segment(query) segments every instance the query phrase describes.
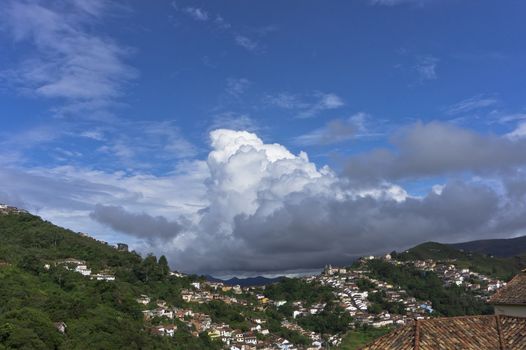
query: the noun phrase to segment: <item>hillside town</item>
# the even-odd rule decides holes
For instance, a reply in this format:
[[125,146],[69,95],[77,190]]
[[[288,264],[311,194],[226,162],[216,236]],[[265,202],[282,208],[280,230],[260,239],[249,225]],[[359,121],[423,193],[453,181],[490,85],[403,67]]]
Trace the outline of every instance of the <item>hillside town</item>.
[[[381,257],[368,256],[360,259],[360,268],[356,269],[341,267],[326,266],[322,274],[305,278],[310,281],[317,281],[324,285],[330,285],[334,290],[340,304],[354,319],[357,323],[369,325],[377,328],[386,326],[401,325],[413,320],[430,318],[434,311],[432,303],[427,300],[419,300],[409,295],[406,290],[387,282],[371,278],[366,262],[372,260],[377,259],[399,266],[412,266],[422,271],[431,271],[441,278],[445,287],[455,285],[470,291],[477,297],[486,301],[500,288],[506,285],[504,281],[492,278],[465,268],[458,268],[454,260],[440,261],[435,261],[431,259],[423,261],[417,260],[401,261],[393,259],[389,253]],[[372,312],[369,297],[380,292],[388,303],[401,305],[400,313],[395,313],[384,310],[379,310]],[[298,315],[311,311],[300,309],[294,312]],[[364,289],[363,284],[367,284],[369,286]]]
[[[459,288],[484,302],[488,302],[492,296],[506,285],[504,281],[487,276],[461,265],[454,259],[432,260],[395,259],[389,254],[379,256],[366,256],[355,261],[352,266],[337,267],[328,265],[319,274],[297,278],[305,284],[329,288],[332,297],[328,300],[315,302],[303,300],[272,299],[265,286],[251,286],[231,285],[218,281],[192,277],[177,271],[169,272],[169,278],[185,280],[187,285],[178,292],[181,301],[178,305],[144,294],[138,295],[136,301],[142,310],[143,319],[150,335],[164,337],[174,337],[180,328],[196,337],[206,334],[212,341],[219,341],[226,350],[253,350],[260,349],[277,350],[318,349],[340,346],[348,330],[363,327],[390,329],[432,319],[436,316],[435,307],[431,301],[416,298],[400,286],[374,275],[370,264],[378,263],[435,274],[446,288],[452,287]],[[328,304],[337,305],[350,319],[342,332],[317,333],[301,325],[304,319],[327,312]],[[79,274],[91,280],[111,282],[116,280],[115,274],[109,268],[95,269],[84,260],[72,257],[50,261],[43,265],[46,270],[61,268]],[[202,309],[212,303],[238,307],[243,311],[241,323],[220,322],[211,314]],[[281,314],[277,327],[270,324],[265,312],[278,312],[285,307],[288,311]],[[0,214],[20,214],[26,211],[1,204]],[[128,245],[119,243],[111,247],[120,252],[128,252]],[[308,341],[295,344],[292,334],[300,336]],[[57,328],[61,334],[67,325],[61,323]],[[86,234],[78,233],[83,237],[94,239]],[[108,246],[106,242],[98,241]]]
[[[186,307],[174,307],[161,300],[153,300],[147,295],[140,295],[136,301],[144,307],[143,313],[145,321],[149,323],[151,332],[160,336],[172,336],[177,327],[187,327],[195,337],[204,332],[213,339],[219,339],[228,350],[274,349],[278,350],[309,349],[321,349],[327,346],[336,347],[340,345],[345,334],[321,334],[306,330],[298,322],[303,317],[320,314],[326,307],[325,303],[307,304],[303,301],[271,300],[265,293],[265,287],[253,287],[229,286],[219,282],[202,281],[191,283],[191,288],[181,290],[181,297]],[[438,275],[446,286],[453,285],[464,288],[486,301],[500,288],[507,284],[502,281],[477,273],[465,268],[457,268],[454,261],[397,261],[388,254],[380,257],[372,256],[361,258],[356,267],[334,267],[328,264],[319,275],[301,277],[304,282],[330,287],[334,297],[333,302],[345,310],[352,319],[349,329],[363,326],[377,328],[403,326],[417,320],[425,320],[434,317],[433,304],[427,300],[418,300],[399,286],[371,277],[366,264],[374,259],[400,266],[409,265],[425,271],[432,271]],[[290,339],[274,334],[270,331],[264,318],[245,318],[250,326],[247,330],[237,329],[229,324],[212,322],[212,316],[194,310],[194,305],[205,304],[214,301],[218,301],[231,305],[239,305],[256,312],[271,309],[277,309],[290,302],[293,314],[281,320],[281,327],[296,332],[309,339],[311,345],[305,346],[294,344]],[[391,310],[375,309],[375,301],[380,294],[387,304],[397,306]],[[172,277],[181,278],[186,275],[176,272],[171,272]]]
[[[393,282],[392,277],[398,274],[415,275],[419,278],[432,275],[435,282],[445,290],[453,289],[483,304],[495,303],[496,297],[508,284],[502,280],[471,270],[466,262],[452,258],[420,260],[387,254],[380,256],[367,256],[357,259],[349,266],[337,266],[327,265],[319,274],[300,277],[279,279],[270,284],[257,286],[233,285],[217,279],[171,271],[165,260],[164,282],[177,287],[162,297],[158,294],[141,291],[129,301],[137,308],[137,315],[147,334],[160,341],[177,341],[177,337],[184,334],[193,339],[206,339],[225,349],[234,350],[317,350],[327,348],[339,348],[354,330],[379,330],[384,333],[390,330],[411,327],[417,322],[431,322],[444,314],[444,309],[427,298],[419,298],[415,291]],[[44,268],[50,275],[61,270],[70,271],[77,280],[88,283],[97,282],[102,289],[118,285],[123,279],[116,268],[92,259],[86,260],[74,257],[41,260]],[[128,251],[128,245],[121,243],[112,246],[100,241],[109,253],[141,259],[136,253]],[[68,334],[68,321],[59,320],[53,324],[60,334]],[[13,207],[1,206],[4,212],[18,217],[23,211]],[[333,327],[317,328],[320,324],[344,320],[344,324],[338,328]],[[289,282],[296,288],[308,293],[288,294]],[[510,308],[506,301],[495,311],[507,313]],[[155,269],[160,266],[155,257],[149,256],[150,262]],[[284,290],[276,294],[275,286],[284,285]],[[378,267],[391,272],[384,275],[378,272]],[[76,234],[84,239],[93,239],[85,234]]]
[[[142,295],[137,298],[137,303],[146,306],[155,306],[155,308],[142,310],[146,322],[152,322],[156,318],[161,325],[153,325],[151,329],[152,333],[164,336],[173,336],[173,330],[177,328],[176,322],[190,330],[193,335],[197,337],[200,333],[205,332],[212,339],[219,339],[228,348],[232,350],[267,349],[278,349],[289,350],[298,349],[289,340],[272,334],[269,330],[265,319],[256,317],[246,318],[250,328],[244,331],[223,323],[213,323],[211,317],[205,313],[193,311],[192,305],[218,301],[228,304],[235,304],[257,311],[261,311],[270,306],[283,305],[286,301],[273,301],[258,293],[258,288],[254,287],[229,286],[222,283],[205,281],[191,283],[191,289],[185,289],[181,291],[181,298],[189,306],[181,308],[174,307],[161,300],[152,301],[148,295]],[[308,349],[320,349],[323,343],[320,335],[305,331],[296,324],[283,320],[282,327],[299,332],[308,337],[312,340],[312,346]],[[185,275],[178,273],[172,273],[173,277],[182,277]],[[172,324],[166,324],[163,319]]]
[[[408,320],[428,318],[433,311],[432,306],[430,302],[417,300],[413,297],[409,296],[406,291],[388,283],[374,279],[369,277],[369,272],[365,267],[357,270],[345,268],[335,268],[329,265],[325,269],[321,275],[310,277],[309,280],[318,281],[323,285],[329,285],[334,289],[339,303],[354,318],[357,323],[368,325],[378,328],[388,326],[405,324]],[[403,313],[396,314],[383,310],[376,313],[372,312],[369,297],[377,293],[384,293],[388,302],[403,304]],[[365,288],[362,286],[365,282],[369,286]]]
[[526,271],[523,270],[517,274],[504,286],[491,296],[488,303],[494,307],[494,313],[482,315],[468,315],[460,317],[439,317],[423,320],[415,320],[402,327],[374,340],[365,345],[361,350],[372,350],[401,349],[400,344],[404,344],[403,349],[412,350],[425,349],[526,349],[526,338],[524,334],[526,327]]
[[455,285],[472,291],[479,297],[487,302],[491,294],[507,284],[504,281],[497,279],[472,271],[468,268],[460,267],[457,266],[454,259],[449,259],[438,262],[431,259],[428,260],[412,260],[403,262],[392,260],[392,262],[398,265],[412,266],[423,271],[431,271],[436,273],[443,281],[445,286]]

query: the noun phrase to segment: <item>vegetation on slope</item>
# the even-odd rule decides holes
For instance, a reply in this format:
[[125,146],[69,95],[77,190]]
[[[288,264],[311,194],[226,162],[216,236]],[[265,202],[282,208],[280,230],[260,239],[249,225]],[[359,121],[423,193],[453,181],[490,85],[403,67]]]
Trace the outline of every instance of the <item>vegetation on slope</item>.
[[288,302],[301,301],[303,302],[305,306],[309,306],[315,303],[327,302],[333,299],[332,289],[330,287],[322,286],[313,282],[309,283],[303,280],[294,278],[284,278],[277,283],[270,285],[265,288],[265,295],[272,300],[284,300]]
[[368,262],[368,266],[371,271],[371,277],[397,285],[419,300],[427,300],[431,301],[437,315],[444,316],[477,315],[475,314],[489,314],[493,313],[492,307],[486,304],[461,288],[454,286],[448,287],[444,287],[442,280],[433,272],[427,271],[423,271],[407,266],[398,266],[379,260],[373,260]]
[[498,258],[479,253],[469,252],[459,250],[452,246],[433,242],[427,242],[410,249],[403,253],[395,254],[396,259],[401,260],[421,260],[432,259],[438,261],[454,260],[456,265],[463,268],[468,268],[473,271],[505,280],[509,280],[526,266],[526,256],[505,258]]
[[357,350],[376,339],[390,332],[393,328],[385,327],[377,328],[365,326],[364,327],[360,327],[349,332],[346,335],[343,339],[339,349],[344,350]]
[[[0,215],[0,348],[35,349],[208,349],[216,347],[207,337],[193,337],[183,329],[179,330],[174,338],[151,336],[144,326],[142,313],[135,299],[140,293],[165,300],[176,305],[181,303],[179,290],[188,288],[194,277],[170,279],[166,260],[163,256],[158,261],[153,255],[143,259],[136,253],[120,252],[109,246],[95,240],[58,227],[29,214]],[[110,282],[93,280],[78,273],[54,266],[53,262],[71,257],[84,260],[95,272],[108,268],[115,274],[117,280]],[[65,334],[61,334],[55,327],[54,322],[64,322],[67,326]],[[49,263],[49,270],[43,267]]]

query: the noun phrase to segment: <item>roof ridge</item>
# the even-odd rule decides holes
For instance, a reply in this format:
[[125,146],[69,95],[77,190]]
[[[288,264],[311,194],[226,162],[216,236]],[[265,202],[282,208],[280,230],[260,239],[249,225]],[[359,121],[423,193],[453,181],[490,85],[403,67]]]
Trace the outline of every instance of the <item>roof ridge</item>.
[[415,319],[415,328],[414,345],[414,350],[419,350],[420,336],[420,324],[418,319]]
[[500,350],[505,350],[502,331],[500,321],[500,317],[499,315],[495,315],[496,325],[499,342],[499,346]]
[[[458,319],[475,318],[491,318],[497,316],[493,314],[489,315],[471,315],[451,316],[433,317],[431,318],[418,320],[421,322],[431,322],[435,320],[445,320],[443,319],[452,320]],[[517,316],[503,315],[499,315],[502,319],[502,317],[507,318],[513,318],[526,319],[526,316]]]
[[431,322],[435,320],[442,320],[446,319],[449,320],[456,319],[475,318],[490,318],[496,316],[494,315],[462,315],[460,316],[450,316],[434,317],[426,319],[419,320],[419,321],[426,322]]
[[[397,327],[390,332],[369,342],[360,348],[361,350],[368,349],[386,349],[389,344],[398,344],[397,349],[401,349],[400,340],[400,336],[404,337],[404,349],[409,350],[420,350],[421,338],[427,338],[427,331],[431,334],[444,331],[454,338],[456,336],[451,333],[451,326],[457,326],[453,324],[446,324],[445,322],[453,320],[458,320],[458,326],[465,327],[468,330],[476,330],[484,332],[484,334],[480,334],[489,345],[492,349],[499,350],[510,350],[506,335],[507,329],[515,325],[519,325],[521,330],[526,321],[526,317],[520,316],[494,315],[479,315],[448,317],[442,317],[420,320],[414,319],[409,323],[401,327]],[[526,346],[526,340],[523,336],[519,342]],[[388,337],[393,336],[387,343],[383,340],[390,338]],[[433,325],[434,321],[438,321],[437,323]],[[394,332],[401,332],[395,335]],[[424,347],[428,344],[421,344]],[[467,322],[460,321],[467,320]]]

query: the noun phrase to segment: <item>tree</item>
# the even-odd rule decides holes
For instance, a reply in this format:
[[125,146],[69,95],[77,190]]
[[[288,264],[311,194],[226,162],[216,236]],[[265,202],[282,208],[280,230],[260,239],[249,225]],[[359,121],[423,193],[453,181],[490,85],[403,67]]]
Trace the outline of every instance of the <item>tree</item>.
[[159,267],[161,276],[164,277],[168,276],[170,271],[170,270],[166,257],[163,255],[160,256],[158,263]]
[[58,347],[62,342],[62,338],[47,315],[42,311],[26,307],[18,310],[9,312],[2,316],[0,320],[0,338],[5,346],[9,348],[34,349],[53,349]]

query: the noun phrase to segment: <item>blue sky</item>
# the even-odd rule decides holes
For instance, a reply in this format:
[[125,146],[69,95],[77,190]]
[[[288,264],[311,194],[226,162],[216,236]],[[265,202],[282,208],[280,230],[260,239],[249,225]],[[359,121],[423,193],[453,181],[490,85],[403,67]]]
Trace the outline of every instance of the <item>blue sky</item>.
[[[132,215],[168,231],[179,231],[171,244],[191,247],[195,239],[202,240],[206,213],[218,211],[219,221],[230,227],[228,238],[243,236],[237,219],[214,206],[213,196],[221,192],[212,186],[227,170],[214,168],[212,151],[223,152],[242,134],[209,135],[213,129],[226,129],[249,132],[265,145],[278,144],[319,172],[327,164],[343,194],[352,196],[375,193],[404,191],[403,198],[425,202],[451,183],[482,186],[500,201],[490,212],[500,218],[503,206],[511,201],[510,183],[522,184],[524,160],[520,154],[526,133],[524,16],[526,4],[520,1],[388,0],[318,1],[138,1],[118,2],[103,1],[56,1],[8,1],[1,14],[0,39],[0,166],[0,200],[23,206],[74,230],[86,230],[107,241],[129,240],[140,251],[171,253],[183,248],[169,248],[154,237],[156,228],[124,228],[99,215],[104,205],[117,216]],[[507,222],[505,227],[461,227],[462,234],[445,240],[520,234],[525,227]],[[289,197],[309,190],[303,187],[293,193],[279,194],[279,210],[287,207]],[[399,247],[433,237],[433,229],[428,235],[404,237]],[[353,255],[382,250],[371,243],[353,251]],[[252,267],[255,272],[277,269],[263,262]],[[444,218],[444,229],[458,232],[454,222]],[[332,250],[327,247],[317,258],[320,265]],[[255,220],[257,209],[238,213]],[[237,167],[253,175],[252,162]],[[290,266],[290,270],[302,267],[302,257]],[[237,270],[233,262],[222,267],[224,271]],[[312,192],[304,200],[311,200],[322,192]],[[250,146],[258,148],[250,137],[243,138]],[[212,262],[199,267],[200,272],[211,268]],[[308,154],[308,161],[298,155],[302,150]],[[311,179],[325,176],[307,172]],[[257,185],[271,181],[262,176]],[[448,152],[435,152],[443,144]],[[267,146],[261,146],[273,162]],[[275,151],[289,159],[282,149]],[[373,238],[382,234],[372,230]]]

